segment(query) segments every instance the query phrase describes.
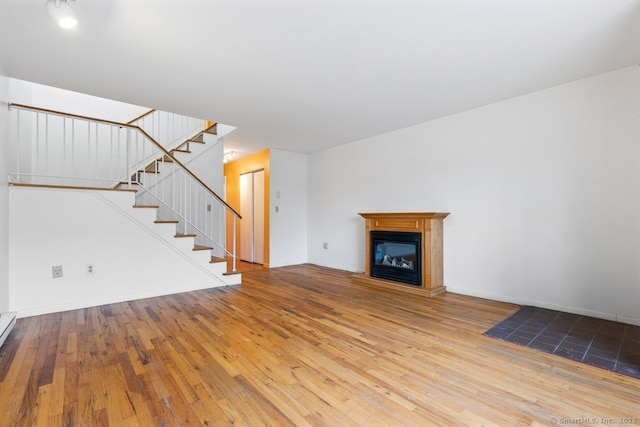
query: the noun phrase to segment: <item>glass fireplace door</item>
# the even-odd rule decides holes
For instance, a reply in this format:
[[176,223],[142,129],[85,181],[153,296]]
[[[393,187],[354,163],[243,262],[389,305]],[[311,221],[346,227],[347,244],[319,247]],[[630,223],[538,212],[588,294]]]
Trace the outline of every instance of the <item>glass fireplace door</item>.
[[421,233],[403,232],[371,231],[371,276],[386,279],[392,280],[419,286],[421,285]]

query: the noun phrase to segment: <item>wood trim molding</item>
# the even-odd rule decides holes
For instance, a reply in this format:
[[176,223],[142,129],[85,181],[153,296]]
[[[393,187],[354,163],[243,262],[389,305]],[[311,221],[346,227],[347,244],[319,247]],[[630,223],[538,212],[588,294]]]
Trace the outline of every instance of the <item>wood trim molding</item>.
[[140,115],[127,123],[128,124],[132,124],[137,121],[155,112],[157,110],[155,109],[150,109],[150,110]]
[[82,190],[105,191],[132,192],[136,192],[139,190],[133,189],[107,188],[101,187],[76,186],[64,185],[33,184],[29,183],[9,183],[9,185],[19,187],[47,188],[54,189],[67,189]]
[[133,125],[114,121],[106,120],[89,116],[86,116],[63,112],[55,110],[47,109],[20,104],[10,103],[9,108],[21,109],[45,113],[55,115],[84,120],[88,120],[100,123],[124,127],[134,129],[138,129],[138,126]]

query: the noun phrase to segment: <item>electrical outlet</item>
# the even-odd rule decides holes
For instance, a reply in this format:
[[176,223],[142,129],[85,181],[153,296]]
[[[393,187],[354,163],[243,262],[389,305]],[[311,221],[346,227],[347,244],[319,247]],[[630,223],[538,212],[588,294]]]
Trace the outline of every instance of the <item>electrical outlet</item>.
[[328,242],[324,242],[323,244],[323,248],[326,249],[328,249],[329,245]]
[[90,263],[88,264],[86,264],[86,271],[87,275],[95,275],[95,265]]
[[52,277],[55,278],[62,278],[63,276],[63,271],[62,266],[53,266],[52,269]]
[[207,212],[211,212],[212,208],[211,204],[207,204]]

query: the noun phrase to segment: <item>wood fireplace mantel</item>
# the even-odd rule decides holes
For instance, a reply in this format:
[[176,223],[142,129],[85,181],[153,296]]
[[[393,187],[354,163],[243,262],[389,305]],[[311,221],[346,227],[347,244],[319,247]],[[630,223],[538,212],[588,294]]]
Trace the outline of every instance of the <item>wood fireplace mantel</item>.
[[[360,284],[376,286],[418,294],[430,297],[446,292],[443,277],[443,221],[450,213],[434,212],[418,212],[416,213],[359,213],[365,220],[365,234],[366,238],[365,253],[365,273],[353,276],[352,282]],[[371,277],[371,267],[369,262],[371,255],[371,231],[384,231],[417,232],[422,234],[422,273],[420,286],[414,286],[375,277]]]

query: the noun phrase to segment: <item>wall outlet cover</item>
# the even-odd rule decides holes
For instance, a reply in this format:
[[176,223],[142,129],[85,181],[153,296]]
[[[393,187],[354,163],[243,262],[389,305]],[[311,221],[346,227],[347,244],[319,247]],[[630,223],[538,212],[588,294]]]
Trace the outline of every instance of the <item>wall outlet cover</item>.
[[62,266],[53,266],[52,269],[52,278],[62,278],[63,276],[63,271]]

